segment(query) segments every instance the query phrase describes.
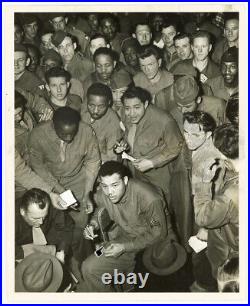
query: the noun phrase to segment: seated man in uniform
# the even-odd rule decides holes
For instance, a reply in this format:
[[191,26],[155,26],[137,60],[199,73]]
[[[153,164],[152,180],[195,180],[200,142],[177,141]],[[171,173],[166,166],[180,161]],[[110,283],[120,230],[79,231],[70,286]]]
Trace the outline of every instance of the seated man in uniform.
[[36,93],[43,96],[44,83],[40,80],[34,72],[31,72],[27,70],[28,65],[29,67],[30,61],[30,57],[29,59],[27,48],[23,45],[19,44],[15,44],[14,57],[14,70],[15,84],[15,88],[19,87],[25,90],[31,91],[32,93]]
[[68,189],[71,189],[80,205],[79,211],[72,210],[69,212],[76,224],[74,232],[73,243],[73,254],[76,259],[82,258],[83,254],[79,249],[80,247],[81,230],[87,222],[88,217],[87,214],[91,212],[92,208],[89,199],[89,194],[92,190],[100,163],[100,157],[98,143],[93,130],[90,126],[85,123],[81,122],[80,113],[72,108],[66,106],[57,109],[54,113],[52,122],[51,120],[34,128],[30,134],[29,145],[30,163],[35,172],[48,183],[53,186],[53,191],[61,193]]
[[231,98],[238,96],[239,92],[239,83],[238,76],[239,78],[238,49],[235,47],[231,47],[224,53],[221,59],[221,65],[220,67],[221,71],[221,75],[215,78],[208,80],[208,86],[210,87],[211,93],[209,94],[223,99],[227,101]]
[[213,61],[219,65],[221,64],[221,58],[224,53],[230,48],[236,46],[234,47],[238,48],[239,40],[239,17],[238,13],[230,13],[224,17],[226,17],[224,28],[224,35],[225,37],[218,42],[215,46],[214,51],[212,57]]
[[169,72],[167,70],[161,69],[162,60],[158,51],[155,46],[150,46],[142,48],[138,54],[141,71],[139,72],[133,77],[134,83],[137,86],[145,89],[149,91],[153,98],[153,104],[154,102],[154,98],[156,94],[164,88],[170,86],[173,82],[173,75]]
[[74,224],[70,216],[63,211],[56,209],[52,206],[50,196],[45,191],[35,188],[29,190],[23,195],[20,206],[16,207],[15,230],[15,259],[22,259],[32,253],[41,251],[42,252],[50,251],[52,250],[51,246],[55,246],[56,252],[55,256],[63,263],[65,262],[65,256],[69,252],[69,248],[71,243]]
[[81,114],[82,121],[86,122],[92,126],[96,134],[99,145],[101,155],[101,159],[103,163],[109,160],[117,160],[117,156],[113,150],[113,148],[118,140],[120,140],[121,136],[120,122],[118,117],[115,111],[111,108],[112,100],[112,93],[109,87],[101,83],[93,83],[89,88],[87,92],[87,111],[83,111]]
[[38,19],[36,16],[36,15],[29,13],[25,13],[20,16],[21,17],[20,19],[22,24],[24,35],[24,37],[22,43],[27,43],[32,44],[39,48],[40,43],[39,32],[38,33],[39,28],[38,23]]
[[76,38],[80,48],[80,52],[84,53],[88,45],[88,38],[87,38],[85,33],[78,29],[68,23],[68,17],[65,16],[65,14],[58,12],[59,13],[55,13],[49,14],[49,22],[52,26],[55,32],[59,31],[63,31],[68,33]]
[[81,98],[77,95],[76,95],[69,93],[70,83],[70,76],[69,72],[59,67],[54,67],[49,70],[45,73],[46,87],[46,88],[50,95],[49,99],[49,103],[51,106],[53,110],[55,110],[59,108],[59,107],[68,106],[80,112],[82,104],[82,102]]
[[80,53],[76,52],[77,44],[73,39],[71,35],[59,29],[52,37],[52,42],[56,48],[56,50],[62,58],[63,64],[63,68],[71,74],[72,78],[76,78],[82,82],[84,81],[88,74],[92,72],[94,67],[91,61]]
[[[132,81],[132,80],[128,72],[124,68],[118,69],[120,70],[115,69],[117,63],[114,52],[108,48],[101,47],[96,50],[94,54],[95,72],[91,73],[86,79],[84,83],[84,91],[86,95],[87,91],[91,84],[98,82],[98,83],[102,83],[110,87],[112,91],[113,95],[113,109],[118,112],[121,107],[121,103],[120,99],[122,95]],[[86,101],[83,106],[86,107]]]
[[170,70],[174,65],[176,63],[179,61],[179,57],[174,43],[174,37],[179,33],[177,28],[177,24],[176,21],[170,20],[168,21],[163,23],[161,32],[162,34],[162,39],[164,43],[163,52],[163,61],[164,61],[163,65],[165,69]]
[[192,35],[191,46],[194,55],[193,58],[184,60],[179,62],[175,64],[171,70],[175,69],[178,66],[182,67],[183,64],[188,64],[191,70],[193,66],[195,68],[199,71],[199,77],[201,84],[205,84],[211,79],[220,76],[221,74],[219,67],[211,60],[209,55],[212,49],[211,36],[208,32],[204,31],[199,31]]
[[[146,90],[139,87],[130,87],[121,98],[124,106],[125,118],[124,122],[125,128],[125,133],[124,138],[117,146],[115,150],[118,154],[125,150],[136,159],[128,163],[135,177],[142,180],[153,184],[163,192],[168,202],[170,199],[170,193],[169,186],[171,174],[171,162],[177,157],[181,150],[183,142],[183,138],[176,122],[170,115],[150,104],[151,100],[151,96]],[[125,142],[130,146],[125,146]]]
[[[138,252],[160,240],[166,238],[170,224],[166,223],[166,219],[163,210],[164,202],[153,186],[127,177],[127,170],[121,163],[114,161],[108,161],[101,166],[98,176],[100,184],[100,189],[94,194],[94,199],[98,207],[105,207],[108,212],[110,219],[114,221],[116,230],[116,236],[113,231],[112,239],[104,247],[104,255],[97,257],[93,254],[83,262],[81,268],[84,281],[85,290],[91,292],[111,292],[115,290],[111,285],[104,285],[102,275],[109,272],[112,276],[115,269],[122,271],[125,275],[133,271],[135,264],[135,257]],[[90,222],[90,226],[93,230],[99,227],[94,215]],[[93,239],[86,227],[84,233],[86,239]]]

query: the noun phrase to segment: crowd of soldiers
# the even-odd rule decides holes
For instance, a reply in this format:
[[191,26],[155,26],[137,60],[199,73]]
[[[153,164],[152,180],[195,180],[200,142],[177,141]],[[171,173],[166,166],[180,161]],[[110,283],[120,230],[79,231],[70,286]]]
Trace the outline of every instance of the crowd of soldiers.
[[[238,67],[239,13],[68,13],[15,13],[14,73],[15,77],[15,234],[16,290],[29,292],[40,291],[71,291],[71,286],[62,281],[66,273],[79,284],[76,290],[82,292],[110,292],[118,290],[114,283],[105,284],[102,277],[106,272],[113,276],[115,268],[126,275],[133,272],[140,255],[147,271],[157,275],[167,275],[178,271],[190,257],[194,281],[189,290],[195,292],[238,291],[239,236],[238,232],[239,116]],[[107,216],[113,224],[107,233],[109,238],[99,242],[103,225],[98,218],[101,209],[107,211]],[[197,253],[190,247],[189,238],[194,235],[198,242],[207,242],[207,247]],[[77,203],[65,208],[65,202],[60,195],[68,190],[72,191]],[[99,257],[93,252],[101,246],[103,254]]]

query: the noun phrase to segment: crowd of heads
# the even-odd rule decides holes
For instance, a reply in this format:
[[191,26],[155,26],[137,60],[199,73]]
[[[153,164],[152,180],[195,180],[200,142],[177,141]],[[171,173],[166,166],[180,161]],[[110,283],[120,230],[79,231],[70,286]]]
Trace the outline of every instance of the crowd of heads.
[[[25,126],[25,115],[27,111],[35,113],[41,99],[53,113],[49,119],[60,142],[69,145],[73,143],[81,126],[83,114],[88,113],[90,117],[90,124],[94,128],[94,124],[113,111],[124,133],[124,122],[130,127],[138,125],[151,109],[158,108],[159,112],[166,113],[174,120],[189,152],[196,152],[206,143],[211,142],[227,160],[234,161],[239,160],[239,95],[238,91],[239,75],[239,15],[234,13],[214,14],[199,13],[195,14],[166,13],[128,14],[71,13],[67,14],[59,12],[46,14],[16,13],[14,32],[14,71],[16,84],[15,93],[15,119],[16,129]],[[114,205],[120,202],[126,191],[131,174],[125,166],[116,160],[110,160],[102,163],[96,176],[101,189]],[[34,188],[25,193],[20,205],[20,213],[29,226],[39,227],[47,216],[51,200],[46,192]],[[238,258],[232,258],[224,263],[218,270],[218,289],[223,292],[239,292],[238,274],[239,276]],[[27,70],[31,81],[36,78],[41,82],[38,93],[34,90],[32,99],[38,99],[37,105],[29,110],[31,104],[28,89],[19,81]],[[220,99],[223,106],[223,120],[219,123],[210,107],[202,109],[207,99]],[[74,80],[82,93],[80,111],[68,104],[69,97],[75,100]],[[207,77],[204,72],[209,62],[217,74]],[[164,95],[164,103],[169,109],[158,107],[159,93]],[[85,79],[81,79],[82,69],[91,66]],[[172,84],[164,86],[167,76]],[[142,85],[138,85],[137,80],[145,80]],[[219,53],[218,63],[214,60]],[[53,102],[59,107],[54,110]],[[178,118],[174,117],[177,112]],[[41,121],[37,120],[36,125]]]

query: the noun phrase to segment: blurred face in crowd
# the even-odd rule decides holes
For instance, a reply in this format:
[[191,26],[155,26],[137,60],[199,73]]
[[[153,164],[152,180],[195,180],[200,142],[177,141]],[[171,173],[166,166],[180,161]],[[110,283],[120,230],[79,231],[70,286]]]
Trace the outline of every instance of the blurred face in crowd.
[[89,14],[87,18],[89,24],[92,30],[97,30],[99,25],[97,14]]
[[191,47],[194,54],[194,58],[199,61],[203,61],[204,60],[208,57],[209,53],[211,50],[212,46],[209,42],[208,38],[206,37],[198,37],[193,40],[193,44]]
[[95,95],[89,95],[88,98],[87,104],[88,110],[90,114],[93,119],[97,120],[104,116],[107,111],[109,106],[109,102],[107,97]]
[[24,72],[26,68],[29,64],[30,60],[27,55],[26,52],[20,51],[15,51],[14,54],[14,72],[16,76]]
[[199,148],[205,143],[209,136],[211,136],[211,132],[204,132],[204,131],[201,125],[194,123],[189,123],[186,119],[184,122],[184,137],[187,145],[190,150],[193,151],[197,150]]
[[116,26],[114,21],[110,18],[107,18],[102,20],[101,25],[102,31],[105,36],[110,41],[112,41],[114,38],[116,34]]
[[41,41],[42,45],[45,50],[53,49],[54,47],[52,43],[52,39],[53,33],[47,33],[41,36]]
[[38,26],[37,21],[32,22],[31,24],[27,24],[23,26],[25,35],[28,38],[33,39],[37,36],[38,30]]
[[125,49],[123,53],[124,55],[125,60],[127,65],[133,67],[138,67],[139,65],[139,61],[135,47],[131,46]]
[[145,114],[148,104],[147,100],[145,103],[145,105],[140,99],[136,97],[134,98],[128,98],[124,99],[124,105],[125,115],[130,123],[133,124],[138,124]]
[[22,207],[20,210],[20,212],[23,218],[26,222],[29,225],[33,227],[40,227],[43,223],[45,219],[48,214],[49,204],[46,204],[46,205],[43,210],[39,208],[38,204],[34,203],[30,203],[26,212]]
[[156,58],[154,55],[152,55],[143,59],[139,58],[139,61],[141,69],[146,76],[149,80],[153,80],[158,75],[160,66],[161,64],[161,60]]
[[109,55],[101,54],[95,58],[95,65],[96,71],[100,79],[104,82],[105,82],[109,81],[113,72],[115,66],[115,62]]
[[174,44],[179,58],[182,60],[184,60],[190,58],[192,53],[190,41],[188,37],[184,37],[186,38],[180,38],[182,39],[175,40]]
[[224,33],[226,38],[228,42],[233,43],[233,42],[237,42],[239,37],[239,21],[236,19],[231,19],[226,21],[225,26]]
[[51,20],[51,23],[54,29],[54,31],[58,31],[60,30],[65,31],[67,22],[67,18],[66,18],[62,16],[58,16],[60,17],[56,17]]
[[34,72],[35,72],[39,64],[40,57],[39,56],[38,50],[34,48],[28,47],[28,54],[30,59],[30,63],[28,67],[27,68],[29,71]]
[[135,34],[136,38],[141,46],[149,45],[152,38],[152,34],[149,26],[147,25],[137,25]]
[[126,176],[122,179],[118,173],[114,173],[113,175],[109,176],[100,177],[100,185],[104,194],[106,195],[113,204],[117,204],[121,200],[125,193],[128,182],[128,177]]
[[221,67],[221,71],[224,79],[225,85],[229,87],[233,87],[238,85],[238,63],[236,62],[222,62]]
[[174,39],[173,41],[175,34],[176,36],[177,32],[174,26],[170,25],[169,27],[163,28],[161,32],[162,34],[162,39],[164,43],[165,47],[169,48],[173,46],[174,44]]
[[15,23],[14,30],[14,39],[15,43],[21,43],[23,39],[23,32],[20,26],[16,24]]
[[22,119],[23,121],[23,117],[24,111],[23,107],[18,107],[14,109],[16,110],[14,112],[15,116],[15,122],[19,123]]
[[152,22],[153,30],[156,32],[160,32],[162,28],[163,22],[164,21],[162,16],[160,15],[155,15]]
[[58,124],[54,125],[55,131],[58,137],[62,140],[67,143],[71,143],[75,137],[78,131],[79,124],[77,123],[73,124],[57,123]]
[[98,48],[103,47],[107,47],[107,44],[104,38],[100,37],[99,38],[93,39],[90,41],[90,51],[92,55],[93,55]]
[[66,97],[68,92],[69,86],[70,85],[69,82],[67,82],[65,77],[61,76],[63,77],[50,77],[49,80],[48,89],[50,92],[52,97],[59,101],[63,101]]
[[121,107],[122,105],[121,98],[126,90],[128,89],[128,86],[124,86],[126,87],[123,87],[112,90],[113,104],[113,106],[117,107]]
[[74,56],[76,47],[75,43],[73,43],[71,38],[69,37],[65,37],[64,39],[58,47],[57,46],[58,51],[62,58],[64,62],[70,62]]
[[45,72],[54,67],[60,67],[60,63],[57,61],[53,59],[46,59],[44,62],[44,66]]

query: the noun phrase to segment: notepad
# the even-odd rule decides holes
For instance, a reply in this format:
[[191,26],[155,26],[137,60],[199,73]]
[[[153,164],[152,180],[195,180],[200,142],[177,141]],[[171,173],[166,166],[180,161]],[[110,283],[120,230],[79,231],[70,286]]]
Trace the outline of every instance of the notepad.
[[132,161],[130,162],[134,162],[136,159],[125,152],[123,152],[122,155],[122,159],[126,159]]
[[76,203],[77,201],[72,193],[72,191],[71,190],[68,190],[64,191],[64,192],[60,194],[60,196],[64,201],[67,204],[62,204],[62,203],[60,204],[64,207],[68,207]]
[[197,236],[191,236],[188,242],[191,248],[197,253],[201,252],[201,251],[207,247],[207,242],[205,241],[203,241],[197,238]]

